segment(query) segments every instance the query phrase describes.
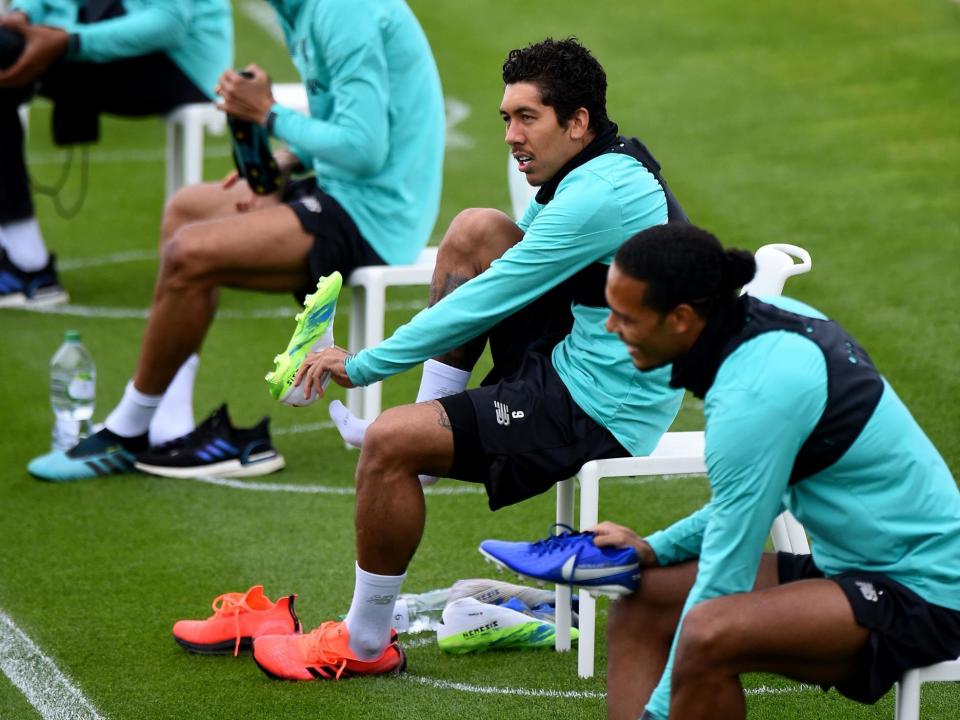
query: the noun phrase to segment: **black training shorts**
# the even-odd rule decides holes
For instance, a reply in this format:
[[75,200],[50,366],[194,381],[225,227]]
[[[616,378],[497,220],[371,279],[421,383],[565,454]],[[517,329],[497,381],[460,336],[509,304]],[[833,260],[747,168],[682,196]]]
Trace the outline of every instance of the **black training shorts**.
[[557,482],[571,477],[589,460],[630,455],[609,431],[589,417],[573,400],[547,356],[530,351],[517,372],[496,383],[439,399],[449,418],[454,436],[454,459],[448,477],[485,484],[489,505],[492,511],[547,491]]
[[[907,670],[957,658],[960,654],[960,611],[929,603],[908,588],[882,574],[854,571],[827,578],[838,584],[850,603],[857,623],[870,631],[867,661],[856,677],[835,688],[842,694],[856,701],[872,704],[888,692]],[[779,580],[781,584],[804,579],[825,578],[824,574],[813,563],[812,556],[778,552]]]
[[[314,242],[307,257],[308,270],[314,284],[318,278],[339,270],[345,281],[357,267],[368,265],[382,265],[386,262],[380,257],[363,236],[351,217],[335,198],[322,190],[312,176],[290,183],[283,191],[282,199],[296,214],[305,232],[314,235]],[[299,293],[301,297],[315,288],[311,285]]]

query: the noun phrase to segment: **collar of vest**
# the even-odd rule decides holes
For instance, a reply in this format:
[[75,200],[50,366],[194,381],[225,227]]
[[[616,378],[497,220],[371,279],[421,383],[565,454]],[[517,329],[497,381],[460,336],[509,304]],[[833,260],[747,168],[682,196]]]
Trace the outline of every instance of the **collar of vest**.
[[611,122],[606,130],[597,135],[587,146],[571,159],[548,181],[542,185],[536,195],[536,201],[541,205],[545,205],[552,200],[559,184],[571,171],[591,160],[609,151],[612,146],[618,142],[618,128],[616,124]]
[[745,325],[751,298],[745,294],[731,307],[717,309],[707,322],[702,332],[686,355],[673,361],[670,386],[677,389],[684,388],[689,390],[698,398],[703,399],[713,383],[719,367],[726,355],[725,350],[729,342],[739,334]]

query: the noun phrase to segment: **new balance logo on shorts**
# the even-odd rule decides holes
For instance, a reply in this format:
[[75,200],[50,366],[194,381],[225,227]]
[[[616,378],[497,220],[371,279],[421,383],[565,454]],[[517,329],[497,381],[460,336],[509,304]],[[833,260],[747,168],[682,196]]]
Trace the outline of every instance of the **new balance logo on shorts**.
[[868,582],[863,582],[857,581],[856,584],[864,598],[868,601],[874,602],[878,602],[879,594],[872,583]]
[[496,419],[498,423],[504,426],[510,426],[511,417],[518,420],[524,418],[524,411],[513,411],[512,413],[507,405],[498,401],[494,401],[494,405],[496,414]]
[[304,208],[313,213],[317,214],[322,212],[322,207],[320,201],[315,197],[309,195],[302,198],[298,201]]

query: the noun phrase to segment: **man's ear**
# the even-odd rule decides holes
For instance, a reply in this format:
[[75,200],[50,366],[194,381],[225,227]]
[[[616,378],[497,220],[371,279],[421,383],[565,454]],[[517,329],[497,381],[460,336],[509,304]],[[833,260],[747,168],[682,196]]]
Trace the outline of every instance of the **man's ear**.
[[568,121],[567,126],[569,129],[571,139],[576,140],[581,140],[586,136],[589,131],[590,120],[589,111],[582,107],[577,109]]
[[703,324],[703,320],[690,304],[682,303],[671,310],[668,315],[668,323],[674,333],[680,335],[688,333],[692,329],[697,328]]

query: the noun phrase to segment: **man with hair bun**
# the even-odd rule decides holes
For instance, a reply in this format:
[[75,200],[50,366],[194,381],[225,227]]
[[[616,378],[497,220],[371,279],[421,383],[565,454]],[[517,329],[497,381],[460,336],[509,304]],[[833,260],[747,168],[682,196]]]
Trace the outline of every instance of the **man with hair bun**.
[[[864,704],[878,701],[907,670],[960,656],[960,492],[944,461],[866,353],[840,326],[809,306],[785,297],[764,302],[736,292],[754,276],[753,256],[743,250],[724,250],[711,234],[692,226],[666,225],[639,233],[618,250],[607,281],[608,329],[621,337],[637,369],[648,373],[672,363],[671,386],[688,389],[705,402],[707,467],[712,496],[707,506],[645,539],[627,528],[607,521],[594,528],[596,545],[634,547],[645,569],[637,591],[612,605],[608,626],[608,714],[610,718],[744,718],[745,706],[739,675],[746,672],[770,672],[830,688]],[[762,552],[773,520],[786,507],[803,523],[813,543],[813,556]]]

